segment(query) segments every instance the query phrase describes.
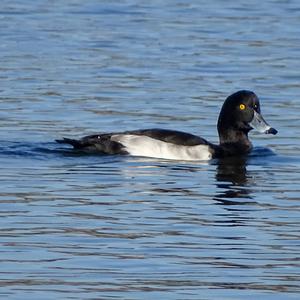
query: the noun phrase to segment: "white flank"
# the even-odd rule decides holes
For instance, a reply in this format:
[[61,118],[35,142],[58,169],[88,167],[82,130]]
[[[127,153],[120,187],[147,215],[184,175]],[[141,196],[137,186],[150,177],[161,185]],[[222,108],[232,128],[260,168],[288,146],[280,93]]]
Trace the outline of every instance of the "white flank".
[[165,159],[182,160],[209,160],[213,157],[207,145],[185,146],[169,143],[151,138],[146,136],[130,135],[112,135],[111,140],[118,142],[124,145],[126,151],[131,155],[136,156],[140,156]]

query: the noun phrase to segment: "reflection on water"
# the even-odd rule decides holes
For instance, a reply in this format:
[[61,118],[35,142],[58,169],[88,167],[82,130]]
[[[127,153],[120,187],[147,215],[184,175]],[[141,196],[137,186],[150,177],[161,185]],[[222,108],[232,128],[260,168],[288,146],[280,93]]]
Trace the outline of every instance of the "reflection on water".
[[[0,4],[1,43],[0,48],[0,257],[0,297],[4,299],[164,299],[299,299],[299,279],[300,145],[299,26],[300,10],[299,1],[189,1],[137,1],[133,0],[113,1],[32,1],[2,0]],[[182,162],[118,156],[84,155],[62,147],[52,141],[63,136],[81,136],[98,132],[160,127],[181,130],[200,135],[213,143],[217,141],[216,124],[220,108],[226,96],[241,88],[253,90],[260,96],[263,114],[280,133],[273,138],[251,132],[252,143],[258,147],[250,156],[207,162]]]
[[223,190],[225,191],[217,195],[213,198],[221,203],[220,204],[228,205],[241,204],[240,202],[235,202],[234,200],[235,198],[240,199],[240,198],[244,199],[242,203],[246,202],[246,199],[252,199],[251,194],[251,178],[247,172],[246,163],[247,165],[247,157],[236,157],[230,158],[223,159],[218,162],[216,174],[216,178],[218,190]]

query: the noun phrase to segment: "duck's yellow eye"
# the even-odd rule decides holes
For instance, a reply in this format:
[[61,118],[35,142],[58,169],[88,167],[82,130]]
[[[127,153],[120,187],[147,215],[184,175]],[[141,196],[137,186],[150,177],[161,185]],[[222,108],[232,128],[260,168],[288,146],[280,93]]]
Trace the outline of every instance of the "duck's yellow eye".
[[243,104],[240,104],[239,108],[241,109],[239,110],[243,110],[247,107]]

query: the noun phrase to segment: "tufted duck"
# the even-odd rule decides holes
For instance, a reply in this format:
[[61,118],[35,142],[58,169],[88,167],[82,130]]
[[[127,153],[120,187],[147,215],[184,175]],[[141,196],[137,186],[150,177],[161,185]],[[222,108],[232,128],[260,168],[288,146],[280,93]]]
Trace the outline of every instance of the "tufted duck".
[[214,158],[243,155],[251,151],[252,147],[251,143],[248,138],[248,132],[254,128],[263,133],[276,135],[277,130],[268,125],[260,113],[260,105],[259,100],[255,93],[245,90],[241,90],[229,96],[225,101],[220,112],[217,126],[219,135],[220,145],[213,144],[198,136],[184,132],[162,129],[147,129],[121,132],[111,133],[101,133],[84,137],[80,139],[73,139],[65,138],[56,142],[70,144],[75,148],[87,152],[97,152],[107,154],[127,154],[135,156],[139,156],[156,158],[182,160],[208,160]]

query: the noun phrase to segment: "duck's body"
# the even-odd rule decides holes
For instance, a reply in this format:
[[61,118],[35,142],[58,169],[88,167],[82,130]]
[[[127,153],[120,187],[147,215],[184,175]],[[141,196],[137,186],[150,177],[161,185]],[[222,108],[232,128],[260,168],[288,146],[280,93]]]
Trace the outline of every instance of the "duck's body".
[[170,130],[160,129],[144,129],[146,130],[129,131],[117,133],[110,133],[87,136],[79,140],[68,139],[64,139],[58,142],[68,143],[74,146],[74,148],[90,152],[100,152],[110,154],[126,154],[136,156],[140,156],[156,158],[182,160],[208,160],[212,158],[214,154],[214,145],[208,142],[202,138],[188,133]]
[[226,99],[221,110],[218,122],[218,130],[220,141],[220,145],[215,145],[198,136],[184,132],[161,129],[149,129],[111,133],[103,133],[87,136],[78,140],[65,138],[57,142],[64,143],[70,144],[76,149],[82,150],[86,152],[96,152],[108,154],[123,154],[156,158],[182,160],[208,160],[215,158],[245,154],[251,151],[252,147],[251,143],[248,138],[248,133],[254,126],[263,132],[267,133],[276,134],[276,130],[272,128],[265,122],[260,114],[259,101],[257,97],[253,92],[247,91],[239,91]]

